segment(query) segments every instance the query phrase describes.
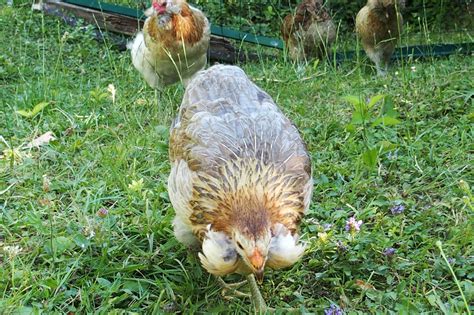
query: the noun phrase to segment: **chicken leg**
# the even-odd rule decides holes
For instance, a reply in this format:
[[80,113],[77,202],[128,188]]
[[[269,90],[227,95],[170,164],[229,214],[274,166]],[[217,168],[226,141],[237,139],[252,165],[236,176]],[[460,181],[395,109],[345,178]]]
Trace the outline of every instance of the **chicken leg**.
[[268,308],[265,301],[262,296],[257,284],[256,281],[255,277],[253,273],[247,275],[247,280],[250,286],[251,296],[252,301],[255,308],[256,312],[261,313],[265,313],[268,309]]
[[[255,308],[256,312],[264,312],[269,310],[264,299],[263,298],[258,287],[254,274],[248,274],[246,280],[240,282],[229,284],[224,281],[221,277],[217,277],[219,283],[223,289],[223,295],[227,298],[226,291],[228,290],[233,295],[240,297],[250,297]],[[238,288],[247,283],[249,283],[251,295],[237,290]]]

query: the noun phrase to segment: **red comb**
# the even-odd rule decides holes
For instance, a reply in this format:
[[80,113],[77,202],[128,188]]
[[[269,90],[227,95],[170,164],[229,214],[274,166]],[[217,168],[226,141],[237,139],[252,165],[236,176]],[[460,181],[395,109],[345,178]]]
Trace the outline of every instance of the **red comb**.
[[160,4],[155,0],[152,1],[152,6],[157,13],[160,14],[164,14],[162,13],[166,12],[166,1],[164,4]]

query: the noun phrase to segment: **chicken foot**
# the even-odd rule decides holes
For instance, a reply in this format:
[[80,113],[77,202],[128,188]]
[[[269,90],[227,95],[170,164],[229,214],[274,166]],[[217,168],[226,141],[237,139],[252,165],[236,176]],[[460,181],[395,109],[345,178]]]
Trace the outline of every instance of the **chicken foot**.
[[[217,279],[222,288],[222,295],[226,298],[232,299],[234,297],[232,296],[239,297],[251,297],[251,295],[247,293],[243,293],[237,289],[247,283],[247,280],[235,283],[226,283],[221,277],[217,277]],[[229,291],[230,295],[227,295],[227,291]]]

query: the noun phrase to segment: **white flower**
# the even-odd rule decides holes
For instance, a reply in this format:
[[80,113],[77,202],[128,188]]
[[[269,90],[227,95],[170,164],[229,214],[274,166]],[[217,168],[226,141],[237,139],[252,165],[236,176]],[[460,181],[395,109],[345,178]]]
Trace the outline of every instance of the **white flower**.
[[137,180],[139,181],[132,180],[132,183],[128,185],[128,188],[133,191],[136,192],[140,192],[143,188],[144,184],[144,180],[143,179]]
[[22,249],[20,246],[16,245],[12,246],[5,246],[4,245],[3,250],[9,257],[11,259],[15,258],[22,250]]

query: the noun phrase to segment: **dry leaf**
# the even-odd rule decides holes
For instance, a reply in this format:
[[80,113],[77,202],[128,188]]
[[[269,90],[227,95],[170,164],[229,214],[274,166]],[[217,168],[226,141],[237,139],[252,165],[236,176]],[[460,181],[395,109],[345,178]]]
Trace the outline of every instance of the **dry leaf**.
[[44,207],[49,206],[53,205],[52,204],[51,200],[50,200],[46,198],[42,199],[39,199],[38,201],[40,205]]
[[33,140],[24,147],[27,148],[39,148],[39,147],[49,143],[51,141],[55,140],[54,134],[50,131],[49,131],[44,134]]
[[66,129],[63,133],[64,136],[69,136],[73,134],[74,132],[74,127],[70,127]]
[[375,290],[375,287],[372,285],[371,284],[359,279],[357,279],[355,283],[359,288],[366,290]]

